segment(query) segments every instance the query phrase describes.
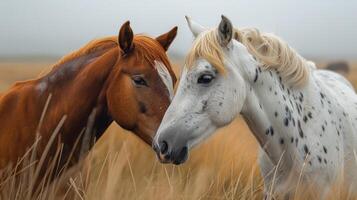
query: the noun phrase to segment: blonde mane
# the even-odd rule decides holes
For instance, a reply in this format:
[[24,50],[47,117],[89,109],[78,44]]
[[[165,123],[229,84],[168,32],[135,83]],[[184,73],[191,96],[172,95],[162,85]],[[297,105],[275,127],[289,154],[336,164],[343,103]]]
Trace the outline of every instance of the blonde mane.
[[[307,61],[302,57],[285,42],[275,35],[267,33],[260,33],[259,30],[252,28],[245,28],[240,30],[235,29],[234,34],[234,38],[246,46],[250,54],[252,54],[263,66],[265,70],[274,69],[281,74],[282,79],[292,86],[301,86],[308,81],[310,70],[310,62]],[[185,62],[186,67],[192,67],[197,58],[205,58],[216,67],[218,71],[225,73],[225,70],[223,62],[225,56],[218,39],[217,29],[211,29],[213,30],[208,30],[199,35],[194,42]]]

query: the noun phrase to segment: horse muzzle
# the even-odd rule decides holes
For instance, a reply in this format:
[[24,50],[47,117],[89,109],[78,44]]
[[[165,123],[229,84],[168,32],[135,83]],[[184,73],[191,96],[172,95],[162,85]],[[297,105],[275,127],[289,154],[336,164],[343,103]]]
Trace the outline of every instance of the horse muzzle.
[[156,152],[157,156],[161,163],[172,163],[176,165],[182,164],[183,163],[187,160],[188,156],[188,149],[187,145],[179,145],[172,143],[170,144],[167,140],[163,140],[153,144],[153,148]]

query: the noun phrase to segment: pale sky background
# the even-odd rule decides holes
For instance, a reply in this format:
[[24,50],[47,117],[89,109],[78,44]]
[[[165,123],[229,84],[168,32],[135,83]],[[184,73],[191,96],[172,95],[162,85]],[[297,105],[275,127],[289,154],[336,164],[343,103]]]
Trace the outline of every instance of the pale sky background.
[[170,54],[185,55],[193,39],[184,19],[184,15],[188,15],[198,22],[208,27],[215,26],[219,23],[221,14],[225,14],[238,27],[256,27],[264,31],[275,33],[284,39],[301,54],[309,58],[330,59],[346,59],[357,60],[357,0],[301,0],[297,1],[277,0],[217,0],[213,1],[203,0],[133,0],[127,1],[119,0],[0,0],[0,57],[39,56],[61,56],[84,45],[92,39],[109,35],[117,35],[119,28],[126,20],[130,20],[134,33],[145,33],[154,36],[164,33],[177,24],[179,28],[178,36],[171,47]]

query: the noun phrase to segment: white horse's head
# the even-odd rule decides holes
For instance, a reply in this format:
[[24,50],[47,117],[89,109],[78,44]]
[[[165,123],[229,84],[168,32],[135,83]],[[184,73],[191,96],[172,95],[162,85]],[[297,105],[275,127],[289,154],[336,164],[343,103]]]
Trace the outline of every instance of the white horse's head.
[[175,164],[183,163],[188,158],[188,150],[212,134],[218,128],[229,124],[241,111],[246,99],[246,95],[249,88],[242,65],[258,65],[249,53],[244,45],[234,39],[235,35],[232,23],[225,17],[223,16],[218,28],[209,30],[186,17],[190,29],[196,38],[188,56],[186,62],[176,94],[164,117],[154,140],[153,146],[162,162],[171,162]]

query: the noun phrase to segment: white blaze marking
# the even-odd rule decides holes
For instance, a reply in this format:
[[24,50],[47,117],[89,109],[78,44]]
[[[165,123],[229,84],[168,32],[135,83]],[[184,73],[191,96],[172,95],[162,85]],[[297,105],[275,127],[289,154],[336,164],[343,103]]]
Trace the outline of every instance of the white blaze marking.
[[173,83],[172,78],[167,68],[162,62],[158,61],[155,60],[155,67],[157,70],[159,75],[163,82],[166,86],[168,90],[169,94],[170,100],[172,100],[174,93]]

